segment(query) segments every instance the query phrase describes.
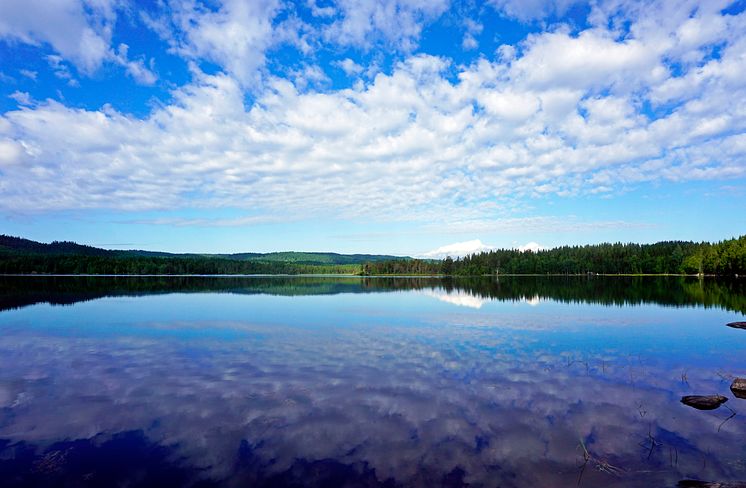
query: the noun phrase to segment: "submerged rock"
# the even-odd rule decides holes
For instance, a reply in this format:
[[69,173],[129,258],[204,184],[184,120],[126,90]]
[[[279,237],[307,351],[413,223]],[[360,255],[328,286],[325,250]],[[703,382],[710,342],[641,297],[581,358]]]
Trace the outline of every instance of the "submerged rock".
[[746,488],[746,482],[741,481],[729,482],[712,482],[697,480],[682,480],[677,484],[678,488]]
[[746,378],[735,378],[730,388],[733,394],[737,397],[742,399],[746,399]]
[[720,395],[711,395],[707,396],[697,395],[690,395],[681,397],[681,403],[700,410],[712,410],[717,408],[728,400],[727,397]]
[[746,322],[732,322],[727,324],[725,324],[729,327],[741,329],[746,329]]

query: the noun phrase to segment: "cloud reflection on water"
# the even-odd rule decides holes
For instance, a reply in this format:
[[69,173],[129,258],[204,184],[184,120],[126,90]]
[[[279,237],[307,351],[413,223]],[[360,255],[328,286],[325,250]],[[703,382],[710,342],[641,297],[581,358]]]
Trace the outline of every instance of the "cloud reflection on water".
[[490,300],[476,296],[467,292],[461,291],[443,292],[432,290],[426,290],[422,294],[435,298],[439,301],[469,308],[479,309]]
[[[212,479],[227,480],[227,484],[285,473],[302,459],[308,462],[332,460],[360,471],[371,468],[380,483],[390,479],[409,486],[440,485],[450,474],[463,472],[463,481],[474,486],[551,486],[576,484],[582,457],[578,445],[581,438],[593,455],[625,470],[620,479],[590,468],[584,473],[583,486],[625,486],[644,479],[646,484],[673,485],[679,478],[746,479],[743,453],[746,423],[740,415],[718,428],[728,411],[698,412],[678,404],[679,395],[695,392],[727,392],[720,370],[735,367],[734,350],[727,349],[720,364],[674,357],[658,343],[642,343],[634,351],[620,343],[584,343],[584,308],[576,307],[575,326],[552,331],[545,324],[556,315],[504,316],[508,327],[501,327],[501,315],[432,315],[423,311],[416,322],[398,326],[386,317],[363,314],[323,329],[230,320],[131,322],[102,337],[83,333],[81,328],[50,335],[44,329],[4,326],[0,341],[0,438],[43,446],[62,439],[88,439],[97,435],[140,430],[153,442],[169,446]],[[251,453],[251,464],[238,463],[242,446]],[[142,336],[145,328],[170,334]],[[648,459],[650,435],[657,441]],[[737,410],[741,399],[728,402]]]

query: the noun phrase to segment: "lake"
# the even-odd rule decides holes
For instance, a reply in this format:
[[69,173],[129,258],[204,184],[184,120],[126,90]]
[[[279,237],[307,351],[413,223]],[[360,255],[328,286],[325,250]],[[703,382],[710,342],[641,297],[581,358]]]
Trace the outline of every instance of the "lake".
[[[746,331],[725,326],[730,322],[746,320],[746,280],[597,277],[511,277],[466,279],[314,277],[0,277],[0,486],[51,486],[422,487],[697,486],[692,480],[723,481],[746,480],[746,402],[728,389],[734,377],[746,377]],[[716,410],[698,410],[680,403],[682,395],[725,395],[729,400]]]

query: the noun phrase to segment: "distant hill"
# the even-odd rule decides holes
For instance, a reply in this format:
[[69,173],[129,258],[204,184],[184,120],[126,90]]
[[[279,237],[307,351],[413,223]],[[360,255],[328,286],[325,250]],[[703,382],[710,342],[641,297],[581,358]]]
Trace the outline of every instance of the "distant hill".
[[0,235],[0,253],[27,254],[64,255],[104,256],[113,255],[112,251],[79,244],[67,241],[54,241],[48,244],[17,237],[4,235]]
[[352,254],[327,253],[323,252],[298,252],[292,251],[264,253],[238,253],[230,254],[174,253],[140,250],[109,250],[80,244],[68,241],[54,241],[50,243],[43,243],[23,238],[5,235],[0,235],[0,256],[5,255],[83,256],[124,258],[128,257],[193,259],[204,258],[224,259],[240,261],[277,262],[302,265],[350,265],[393,260],[407,260],[412,258],[387,255]]
[[269,261],[277,261],[301,264],[333,265],[350,264],[362,264],[368,262],[374,262],[403,259],[411,259],[407,257],[399,257],[387,255],[351,254],[350,255],[334,253],[308,252],[290,252],[282,252],[241,254],[219,255],[224,258]]

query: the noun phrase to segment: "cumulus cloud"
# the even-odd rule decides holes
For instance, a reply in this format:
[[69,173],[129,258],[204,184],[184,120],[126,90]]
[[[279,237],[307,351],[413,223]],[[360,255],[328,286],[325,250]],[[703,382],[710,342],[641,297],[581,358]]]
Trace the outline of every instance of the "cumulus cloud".
[[[448,0],[341,0],[323,7],[313,0],[304,3],[316,21],[308,23],[298,13],[301,6],[278,0],[264,0],[249,2],[241,0],[221,0],[212,4],[195,0],[167,0],[156,15],[144,12],[141,16],[144,23],[170,43],[173,51],[188,59],[196,61],[206,60],[218,65],[227,73],[241,82],[243,88],[255,91],[261,89],[269,74],[267,67],[268,53],[284,46],[293,46],[307,57],[312,57],[319,45],[354,48],[365,52],[378,45],[406,53],[415,50],[423,27],[438,18],[448,7]],[[348,75],[358,74],[364,70],[349,58],[337,63]]]
[[15,141],[5,138],[0,138],[0,163],[2,168],[6,168],[16,164],[20,164],[23,156],[24,150],[23,146]]
[[[114,26],[117,19],[117,10],[122,4],[117,0],[63,0],[51,2],[34,0],[28,1],[8,0],[0,4],[0,38],[34,45],[47,44],[51,46],[55,53],[46,56],[56,76],[69,81],[69,85],[74,86],[78,84],[66,63],[72,63],[81,74],[89,76],[94,74],[103,64],[108,62],[117,64],[125,68],[125,72],[139,83],[149,85],[156,81],[156,75],[140,60],[132,61],[127,58],[127,45],[122,43],[116,51],[110,47]],[[37,72],[23,69],[19,71],[23,76],[36,80]]]
[[475,36],[479,35],[483,29],[483,25],[471,19],[467,19],[464,24],[466,29],[462,42],[462,47],[467,50],[476,49],[479,45],[479,44]]
[[8,97],[14,100],[20,105],[30,105],[33,103],[33,99],[31,97],[27,92],[16,91]]
[[[443,259],[449,256],[453,258],[462,257],[473,254],[493,250],[497,247],[484,244],[479,239],[455,243],[446,245],[425,253],[420,257],[431,259]],[[515,248],[522,252],[530,251],[535,252],[546,248],[537,243],[532,241],[524,245],[519,246]]]
[[[172,91],[172,100],[141,120],[107,106],[97,110],[76,109],[48,99],[0,116],[0,137],[9,144],[1,166],[0,207],[5,212],[98,208],[135,209],[243,207],[275,217],[324,216],[438,222],[446,231],[509,226],[500,207],[516,199],[618,192],[641,182],[740,178],[746,176],[746,39],[743,15],[724,15],[705,7],[677,22],[640,13],[626,35],[600,23],[576,34],[562,28],[532,35],[517,46],[502,46],[496,59],[480,58],[470,65],[454,67],[449,59],[421,54],[407,56],[390,70],[343,90],[315,90],[326,83],[324,72],[310,63],[291,73],[295,83],[268,74],[250,106],[245,105],[246,83],[252,80],[273,37],[271,20],[279,7],[273,2],[246,3],[230,2],[204,12],[192,1],[173,4],[186,35],[174,41],[180,50],[225,64],[225,72],[206,74],[192,64],[193,81]],[[409,9],[412,18],[437,15],[444,6],[426,7],[417,3],[391,7],[379,2],[371,17]],[[117,49],[122,63],[144,82],[151,81],[144,60],[129,61],[126,48]],[[63,78],[66,64],[60,56],[48,57]],[[340,66],[352,74],[363,68],[347,58]],[[717,45],[719,56],[696,57]],[[374,7],[364,2],[357,5],[365,12]],[[351,3],[339,9],[352,16]],[[716,27],[707,27],[711,18],[720,19]]]
[[326,17],[331,17],[336,14],[336,10],[333,6],[328,6],[320,7],[317,0],[307,0],[307,4],[311,10],[313,16],[325,18]]
[[489,246],[482,243],[481,240],[476,239],[468,241],[455,243],[446,245],[425,253],[421,256],[425,258],[436,259],[442,259],[449,256],[453,258],[460,257],[489,250],[494,249],[494,246]]
[[559,16],[565,13],[570,7],[581,2],[578,0],[489,0],[488,3],[494,7],[500,13],[508,17],[512,17],[524,22],[540,20],[553,15]]
[[48,43],[58,53],[75,64],[81,72],[89,74],[97,70],[108,54],[108,48],[115,19],[115,1],[107,0],[61,0],[53,2],[42,0],[7,0],[0,3],[0,37],[19,41],[30,44]]
[[367,48],[379,41],[406,51],[411,51],[416,47],[424,24],[437,18],[448,8],[449,0],[338,0],[337,5],[342,16],[324,29],[324,38],[333,42]]
[[347,76],[353,76],[361,74],[365,69],[365,68],[357,63],[353,60],[349,58],[344,59],[336,62],[334,64],[344,71]]
[[150,67],[147,67],[142,59],[136,60],[132,60],[128,59],[129,45],[122,43],[112,55],[112,60],[121,66],[125,68],[126,72],[138,83],[144,85],[153,85],[157,80],[157,75],[152,71],[153,61],[151,58]]
[[245,85],[255,84],[258,80],[265,62],[265,54],[268,48],[273,45],[273,27],[272,22],[280,8],[280,0],[263,0],[248,2],[240,0],[225,0],[218,3],[217,9],[212,9],[199,2],[191,0],[173,0],[168,3],[170,20],[175,30],[165,33],[178,51],[188,57],[205,59],[216,63]]
[[67,64],[61,56],[57,55],[47,55],[45,58],[53,72],[54,75],[58,78],[67,81],[68,85],[77,87],[78,83]]
[[306,64],[295,70],[290,70],[289,75],[298,89],[303,90],[312,86],[325,86],[330,83],[330,79],[326,74],[319,66]]
[[531,252],[537,252],[545,249],[544,247],[537,243],[532,241],[533,242],[529,242],[524,245],[518,247],[518,250],[522,252],[530,251]]

